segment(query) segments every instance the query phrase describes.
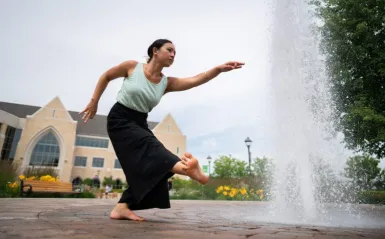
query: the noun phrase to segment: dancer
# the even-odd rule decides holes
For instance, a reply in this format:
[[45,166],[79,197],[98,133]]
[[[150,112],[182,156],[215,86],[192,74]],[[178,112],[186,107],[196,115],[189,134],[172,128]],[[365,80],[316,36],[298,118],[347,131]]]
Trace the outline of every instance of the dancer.
[[129,187],[123,193],[121,198],[110,214],[110,219],[123,219],[141,221],[145,219],[134,214],[132,210],[139,210],[153,208],[170,208],[170,204],[167,180],[175,174],[186,175],[202,184],[206,184],[208,179],[198,164],[198,160],[189,153],[180,158],[165,148],[148,127],[147,122],[148,113],[159,103],[163,95],[169,92],[187,90],[205,83],[222,73],[241,68],[245,64],[238,62],[229,62],[215,67],[203,73],[188,78],[166,77],[162,72],[163,67],[169,67],[173,64],[176,52],[174,45],[169,39],[158,39],[151,44],[147,51],[149,58],[146,65],[132,60],[126,61],[106,71],[99,79],[92,97],[87,107],[79,114],[83,114],[82,120],[86,123],[96,115],[99,99],[110,81],[124,76],[123,85],[117,95],[117,101],[111,109],[107,117],[107,131],[115,152],[124,172]]

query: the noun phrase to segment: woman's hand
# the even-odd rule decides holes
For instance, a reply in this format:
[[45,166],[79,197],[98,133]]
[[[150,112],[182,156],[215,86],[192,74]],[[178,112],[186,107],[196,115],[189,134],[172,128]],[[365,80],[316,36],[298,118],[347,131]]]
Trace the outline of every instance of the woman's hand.
[[224,64],[217,66],[217,67],[220,71],[221,72],[227,72],[232,70],[241,68],[245,63],[233,61],[229,61],[231,62],[228,62]]
[[87,123],[89,119],[93,119],[97,111],[98,103],[96,101],[92,100],[91,100],[83,111],[78,114],[84,114],[82,118],[82,120],[86,123]]

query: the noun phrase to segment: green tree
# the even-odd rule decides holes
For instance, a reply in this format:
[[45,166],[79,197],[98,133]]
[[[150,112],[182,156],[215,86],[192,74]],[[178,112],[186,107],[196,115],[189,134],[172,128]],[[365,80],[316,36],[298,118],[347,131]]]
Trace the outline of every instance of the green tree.
[[261,158],[255,158],[252,164],[252,173],[256,178],[263,186],[265,190],[269,189],[271,185],[273,178],[274,168],[274,164],[272,160],[265,157]]
[[351,179],[354,185],[360,189],[365,190],[369,190],[374,189],[379,179],[381,169],[378,166],[380,160],[374,158],[367,155],[357,156],[350,157],[346,163],[347,167],[345,169],[345,176]]
[[90,186],[94,185],[93,184],[93,180],[90,178],[85,178],[82,182],[82,184]]
[[349,192],[348,188],[349,184],[344,184],[343,181],[338,179],[332,165],[325,159],[320,157],[312,156],[310,159],[313,173],[312,178],[315,186],[314,190],[315,194],[315,199],[320,202],[325,203],[329,203],[331,202],[336,203],[341,202],[341,200],[347,201],[351,199],[351,195],[346,194],[346,190]]
[[375,185],[376,189],[381,190],[385,190],[385,170],[384,168],[378,176],[376,181],[374,185]]
[[222,178],[240,178],[244,177],[248,175],[247,164],[246,162],[237,159],[231,156],[220,156],[219,159],[214,160],[214,173],[215,177]]
[[331,89],[335,104],[335,119],[337,130],[344,133],[347,148],[374,154],[379,158],[385,157],[385,32],[384,28],[385,16],[385,0],[362,1],[352,0],[312,0],[323,23],[320,27],[322,38],[322,48],[325,54]]
[[116,184],[116,181],[112,179],[112,176],[108,177],[104,177],[102,184],[104,186],[110,185],[112,186]]

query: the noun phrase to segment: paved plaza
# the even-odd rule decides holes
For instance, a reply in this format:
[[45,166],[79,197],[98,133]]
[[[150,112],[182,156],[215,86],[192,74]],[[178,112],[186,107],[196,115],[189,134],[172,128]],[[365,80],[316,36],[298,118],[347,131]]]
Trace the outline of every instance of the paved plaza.
[[220,239],[231,238],[342,238],[350,239],[357,238],[385,238],[385,208],[380,206],[367,206],[367,218],[372,218],[374,223],[367,224],[364,228],[360,228],[359,224],[354,227],[340,227],[285,224],[259,221],[252,217],[266,208],[266,203],[260,202],[199,201],[172,200],[172,209],[156,209],[136,211],[139,216],[143,216],[147,221],[143,222],[109,220],[108,215],[117,200],[107,199],[25,199],[18,198],[14,199],[8,198],[0,200],[0,239],[39,238],[75,238],[179,238],[216,238]]

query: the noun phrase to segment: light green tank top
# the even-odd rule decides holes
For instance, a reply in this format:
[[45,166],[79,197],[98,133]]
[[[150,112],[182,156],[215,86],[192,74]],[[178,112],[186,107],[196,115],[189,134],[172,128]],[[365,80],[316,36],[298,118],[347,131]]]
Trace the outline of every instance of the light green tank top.
[[153,83],[147,79],[144,73],[143,67],[143,63],[138,62],[134,70],[130,76],[124,78],[122,86],[118,93],[117,97],[117,101],[123,105],[131,109],[144,113],[149,113],[160,101],[166,89],[168,80],[165,75],[158,84]]

